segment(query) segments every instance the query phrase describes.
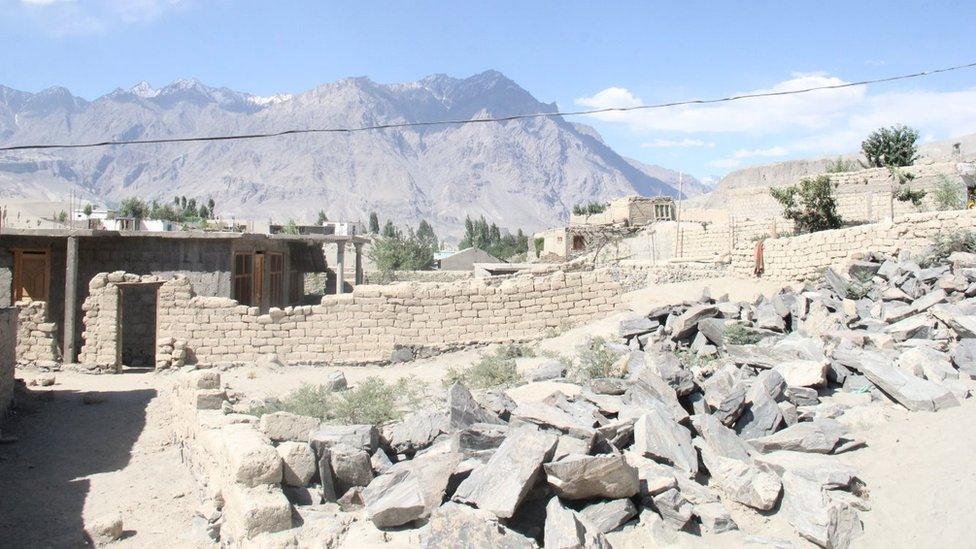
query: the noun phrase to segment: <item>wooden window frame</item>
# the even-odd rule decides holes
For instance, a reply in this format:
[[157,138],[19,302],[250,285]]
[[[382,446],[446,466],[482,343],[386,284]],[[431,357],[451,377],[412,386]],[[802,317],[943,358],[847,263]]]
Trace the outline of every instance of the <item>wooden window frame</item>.
[[[253,306],[254,296],[253,297],[254,285],[254,253],[247,251],[240,251],[233,254],[232,276],[233,282],[232,289],[234,298],[240,304],[249,306]],[[238,258],[246,258],[244,265],[246,266],[246,272],[241,273],[238,267]]]
[[268,252],[266,256],[267,267],[269,274],[269,287],[268,289],[270,306],[274,306],[281,307],[285,305],[283,292],[284,290],[284,254],[280,252]]
[[12,281],[11,304],[17,303],[23,299],[22,287],[23,288],[22,280],[23,254],[38,254],[43,255],[45,260],[44,287],[44,298],[42,299],[31,297],[31,301],[42,301],[46,302],[50,299],[51,285],[51,251],[48,249],[26,248],[15,248],[11,250],[13,254],[13,268]]

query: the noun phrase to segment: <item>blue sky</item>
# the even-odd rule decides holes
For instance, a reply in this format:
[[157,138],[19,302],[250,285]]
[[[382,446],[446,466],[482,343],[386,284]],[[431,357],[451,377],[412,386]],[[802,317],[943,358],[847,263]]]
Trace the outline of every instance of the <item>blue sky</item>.
[[[488,69],[500,70],[545,102],[557,102],[562,109],[626,105],[859,80],[976,61],[976,3],[872,1],[764,2],[445,2],[158,0],[0,0],[0,83],[30,92],[59,84],[88,99],[145,80],[158,87],[182,76],[261,95],[303,91],[317,84],[349,76],[368,76],[378,82],[412,81],[434,72],[464,77]],[[913,124],[929,141],[976,131],[976,69],[926,79],[770,100],[751,100],[715,107],[697,107],[579,119],[596,126],[619,153],[700,176],[718,175],[751,164],[855,150],[865,133],[878,126],[899,122]]]

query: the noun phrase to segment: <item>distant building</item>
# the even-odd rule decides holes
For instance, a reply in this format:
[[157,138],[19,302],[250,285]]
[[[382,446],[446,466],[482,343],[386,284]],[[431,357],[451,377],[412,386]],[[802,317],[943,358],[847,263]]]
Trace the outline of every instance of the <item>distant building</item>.
[[353,236],[365,234],[367,233],[366,227],[362,222],[338,221],[326,221],[321,224],[326,228],[326,234],[330,234],[342,236]]
[[474,247],[469,247],[439,258],[435,254],[435,260],[440,270],[453,271],[469,271],[473,269],[475,263],[491,263],[496,264],[505,262],[478,248]]
[[676,219],[674,199],[669,196],[647,197],[633,195],[611,201],[602,212],[591,214],[570,214],[570,225],[595,225],[622,224],[633,227],[646,225],[658,221],[668,221]]

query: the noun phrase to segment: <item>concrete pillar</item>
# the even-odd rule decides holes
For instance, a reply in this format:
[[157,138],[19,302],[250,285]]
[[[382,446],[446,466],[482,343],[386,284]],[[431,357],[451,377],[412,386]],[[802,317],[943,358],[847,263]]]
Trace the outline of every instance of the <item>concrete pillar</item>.
[[362,251],[363,245],[360,243],[355,243],[355,285],[363,284],[364,278],[362,256]]
[[64,303],[63,342],[63,363],[72,364],[76,362],[77,355],[75,345],[75,339],[77,308],[78,249],[78,237],[71,236],[67,238],[66,249],[66,269]]
[[345,241],[341,241],[337,243],[337,257],[335,270],[336,274],[336,295],[344,293],[345,274],[344,270],[345,262]]

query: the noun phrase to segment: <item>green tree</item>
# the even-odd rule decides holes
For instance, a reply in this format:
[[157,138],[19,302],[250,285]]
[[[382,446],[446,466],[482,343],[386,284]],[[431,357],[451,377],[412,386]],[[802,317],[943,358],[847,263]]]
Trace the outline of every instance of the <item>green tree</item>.
[[375,211],[369,214],[369,232],[372,234],[379,234],[380,230],[380,225],[378,215]]
[[401,234],[399,229],[393,224],[392,220],[388,220],[384,226],[381,233],[382,236],[388,238],[400,238]]
[[284,234],[295,235],[299,235],[299,229],[297,224],[294,219],[289,219],[283,229]]
[[328,221],[328,218],[324,210],[319,210],[316,223],[317,225],[321,225]]
[[90,218],[93,212],[93,208],[91,204],[90,203],[85,205],[83,211],[86,217],[86,218]]
[[200,205],[198,214],[201,220],[202,219],[208,219],[210,218],[210,214],[208,209],[206,205]]
[[885,128],[881,128],[873,132],[862,143],[861,148],[869,167],[900,167],[911,166],[917,159],[917,142],[919,138],[919,132],[915,129],[900,124]]
[[208,211],[210,215],[210,218],[214,218],[215,205],[215,201],[212,197],[208,199],[207,206]]
[[836,210],[836,201],[833,194],[834,186],[829,176],[822,175],[814,179],[806,178],[800,181],[798,185],[787,187],[770,189],[772,195],[784,208],[783,217],[794,221],[797,233],[806,233],[838,228],[842,225],[842,221]]
[[130,217],[138,219],[142,219],[146,218],[149,211],[149,207],[146,202],[136,197],[131,197],[123,200],[120,205],[119,212],[120,216],[125,217]]
[[66,223],[68,218],[66,211],[62,210],[61,210],[57,216],[57,220],[61,223]]
[[433,253],[439,250],[438,239],[432,226],[425,220],[421,220],[416,231],[416,237],[420,243],[428,247],[431,251]]

